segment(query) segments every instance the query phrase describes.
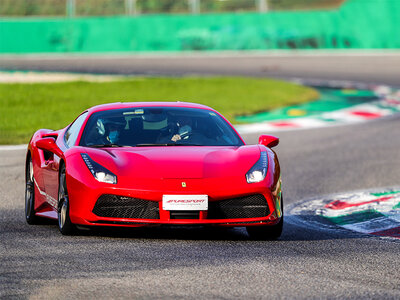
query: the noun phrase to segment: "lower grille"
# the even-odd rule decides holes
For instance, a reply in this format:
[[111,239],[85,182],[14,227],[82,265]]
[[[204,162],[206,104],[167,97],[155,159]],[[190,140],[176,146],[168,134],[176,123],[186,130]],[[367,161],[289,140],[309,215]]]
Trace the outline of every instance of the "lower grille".
[[198,211],[170,211],[170,218],[173,219],[199,219],[200,217],[200,212]]
[[264,196],[259,194],[252,195],[241,197],[218,201],[213,202],[209,202],[208,213],[208,219],[224,219],[247,218],[252,218],[265,217],[270,213],[268,205],[266,200]]
[[99,197],[92,211],[96,215],[100,217],[121,218],[149,219],[159,219],[159,206],[158,202],[145,200],[136,198],[126,197],[106,194]]

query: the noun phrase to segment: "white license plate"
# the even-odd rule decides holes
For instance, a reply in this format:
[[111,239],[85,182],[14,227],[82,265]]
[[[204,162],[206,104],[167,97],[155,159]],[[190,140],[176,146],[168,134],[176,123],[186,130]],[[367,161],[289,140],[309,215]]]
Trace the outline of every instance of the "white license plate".
[[163,195],[162,204],[163,210],[208,210],[208,195]]

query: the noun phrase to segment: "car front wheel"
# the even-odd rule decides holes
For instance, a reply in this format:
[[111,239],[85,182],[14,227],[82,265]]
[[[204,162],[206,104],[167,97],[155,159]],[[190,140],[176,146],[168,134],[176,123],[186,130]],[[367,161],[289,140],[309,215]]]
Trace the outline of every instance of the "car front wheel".
[[281,197],[281,205],[282,215],[279,222],[277,224],[270,226],[272,225],[266,226],[250,226],[246,227],[246,229],[251,239],[258,240],[275,240],[279,238],[281,236],[283,228],[283,218],[284,220],[283,211],[283,197]]
[[60,170],[59,177],[59,181],[58,204],[58,210],[57,208],[58,215],[58,225],[60,232],[64,235],[72,235],[75,231],[75,225],[71,221],[69,215],[69,200],[67,187],[66,182],[66,176],[65,165],[63,165]]
[[29,157],[26,168],[26,177],[25,175],[26,180],[25,197],[25,212],[26,222],[31,225],[36,224],[37,222],[37,216],[36,218],[34,207],[35,203],[35,190],[34,179],[33,166],[32,159],[33,158]]
[[278,239],[281,235],[283,227],[283,215],[280,220],[276,225],[268,226],[250,226],[246,227],[246,229],[251,239],[258,240],[274,240]]

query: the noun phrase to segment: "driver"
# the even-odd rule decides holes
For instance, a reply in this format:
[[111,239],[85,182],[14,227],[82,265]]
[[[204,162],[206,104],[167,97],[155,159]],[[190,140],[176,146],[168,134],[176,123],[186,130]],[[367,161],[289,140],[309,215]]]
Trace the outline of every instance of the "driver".
[[192,133],[192,122],[191,118],[185,116],[181,116],[176,122],[172,122],[168,124],[168,130],[163,132],[159,138],[158,141],[161,143],[165,143],[176,142],[181,140],[185,140],[189,139]]
[[177,123],[177,129],[178,127],[177,133],[172,136],[171,141],[175,142],[180,140],[184,140],[188,139],[192,132],[192,122],[191,118],[187,117],[181,117],[179,121]]

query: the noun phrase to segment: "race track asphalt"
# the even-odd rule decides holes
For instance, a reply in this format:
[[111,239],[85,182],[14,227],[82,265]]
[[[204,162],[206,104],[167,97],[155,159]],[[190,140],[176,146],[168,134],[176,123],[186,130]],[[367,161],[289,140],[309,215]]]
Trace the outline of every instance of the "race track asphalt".
[[266,54],[255,52],[250,54],[246,53],[195,54],[143,55],[134,56],[130,55],[74,55],[68,56],[50,55],[14,56],[0,56],[0,70],[28,70],[66,72],[137,75],[143,75],[152,76],[156,75],[175,76],[200,74],[207,75],[259,76],[264,77],[289,78],[296,77],[306,79],[343,80],[371,83],[385,83],[391,85],[399,86],[400,51],[379,53],[360,51],[362,52],[347,52],[343,54],[336,54],[320,52],[313,56],[305,52]]
[[[277,241],[250,241],[244,229],[183,228],[155,228],[148,230],[100,230],[84,232],[80,236],[66,237],[60,235],[54,223],[50,222],[35,226],[26,225],[24,218],[24,151],[0,151],[0,298],[67,299],[80,298],[211,299],[273,299],[278,298],[301,299],[315,298],[332,299],[400,299],[400,242],[389,239],[377,238],[340,229],[328,230],[320,225],[318,217],[307,215],[295,216],[288,214],[281,239]],[[391,117],[362,124],[276,133],[282,140],[276,150],[281,160],[285,205],[288,208],[303,200],[340,192],[400,185],[400,116]],[[297,63],[302,66],[274,75],[282,77],[299,76],[339,80],[351,80],[400,86],[400,59],[376,57],[365,66],[365,57],[352,58],[351,70],[347,73],[344,66],[332,71],[329,66],[345,64],[340,57],[317,58]],[[79,71],[100,71],[110,74],[119,67],[127,74],[131,64],[131,73],[140,73],[128,57],[113,61],[90,58],[81,61]],[[226,64],[222,69],[223,74],[267,76],[245,68],[248,64],[236,57],[237,71],[232,71],[234,60],[223,59]],[[167,72],[170,67],[172,74],[177,74],[170,59],[165,58],[159,62]],[[202,58],[211,70],[216,67],[213,58]],[[196,67],[187,62],[185,74],[196,73]],[[247,142],[256,144],[258,134],[244,136]],[[43,70],[47,68],[46,60],[38,62],[33,59],[30,64],[38,64]],[[72,64],[58,61],[60,71]],[[281,70],[292,61],[293,57],[283,60]],[[149,61],[148,69],[155,73],[154,61]],[[48,69],[55,70],[54,60],[49,60]],[[257,57],[249,57],[253,65],[257,66]],[[85,60],[96,67],[85,69]],[[375,67],[375,72],[369,72],[370,65]],[[264,64],[263,56],[258,62],[260,66]],[[305,71],[308,63],[310,74]],[[243,66],[243,74],[238,66]],[[14,61],[15,66],[22,62]]]

